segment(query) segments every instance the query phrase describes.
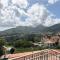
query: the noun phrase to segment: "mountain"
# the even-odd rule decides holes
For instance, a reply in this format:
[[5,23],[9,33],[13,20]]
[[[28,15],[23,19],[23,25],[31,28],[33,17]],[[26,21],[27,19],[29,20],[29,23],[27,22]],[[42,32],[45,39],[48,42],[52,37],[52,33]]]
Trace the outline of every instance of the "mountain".
[[25,34],[38,33],[42,33],[46,32],[44,33],[50,32],[54,32],[52,33],[56,32],[60,32],[60,24],[58,24],[48,27],[46,27],[42,25],[36,26],[38,27],[34,27],[28,26],[30,27],[26,26],[19,26],[15,28],[10,29],[0,32],[0,36],[3,35],[9,35],[22,34],[22,33]]
[[52,26],[46,28],[45,31],[54,32],[54,33],[59,32],[60,32],[60,24],[56,24]]
[[42,25],[40,25],[36,27],[26,26],[19,26],[15,28],[10,29],[0,32],[0,35],[11,35],[25,33],[23,34],[32,33],[39,33],[43,31],[46,27]]

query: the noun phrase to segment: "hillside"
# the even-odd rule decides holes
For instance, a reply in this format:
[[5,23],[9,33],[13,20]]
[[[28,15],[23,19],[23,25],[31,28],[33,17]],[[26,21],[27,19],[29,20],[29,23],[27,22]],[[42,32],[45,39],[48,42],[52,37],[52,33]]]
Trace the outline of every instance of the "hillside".
[[30,27],[24,26],[19,26],[15,28],[10,29],[0,32],[0,36],[3,35],[9,35],[22,34],[22,33],[25,34],[38,33],[42,33],[46,32],[44,33],[50,32],[54,32],[52,33],[59,32],[60,32],[60,24],[58,24],[48,27],[46,27],[42,25],[36,26],[38,27],[34,27],[28,26]]
[[0,35],[11,35],[23,33],[25,34],[38,33],[42,32],[46,27],[45,27],[41,25],[40,25],[36,27],[32,27],[28,26],[30,27],[24,26],[19,26],[15,28],[10,29],[0,32]]
[[60,32],[60,24],[56,24],[52,26],[46,28],[45,31],[54,32],[52,33]]

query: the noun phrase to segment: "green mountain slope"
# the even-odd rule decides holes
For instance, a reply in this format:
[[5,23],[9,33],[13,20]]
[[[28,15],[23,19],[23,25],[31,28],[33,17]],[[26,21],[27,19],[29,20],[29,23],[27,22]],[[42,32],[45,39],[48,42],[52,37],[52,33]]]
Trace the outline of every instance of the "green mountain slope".
[[9,35],[20,34],[24,33],[25,34],[38,33],[42,33],[47,32],[45,33],[50,32],[60,32],[60,24],[58,24],[48,27],[46,27],[42,25],[36,26],[38,27],[34,27],[28,26],[30,27],[24,26],[19,26],[15,28],[10,29],[0,32],[0,35]]

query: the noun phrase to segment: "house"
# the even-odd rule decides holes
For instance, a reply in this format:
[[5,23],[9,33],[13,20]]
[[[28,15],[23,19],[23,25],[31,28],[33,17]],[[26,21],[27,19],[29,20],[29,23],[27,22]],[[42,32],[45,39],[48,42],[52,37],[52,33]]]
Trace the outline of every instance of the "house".
[[58,33],[59,34],[51,35],[47,34],[43,35],[42,40],[43,43],[47,46],[51,47],[55,46],[60,45],[60,34]]

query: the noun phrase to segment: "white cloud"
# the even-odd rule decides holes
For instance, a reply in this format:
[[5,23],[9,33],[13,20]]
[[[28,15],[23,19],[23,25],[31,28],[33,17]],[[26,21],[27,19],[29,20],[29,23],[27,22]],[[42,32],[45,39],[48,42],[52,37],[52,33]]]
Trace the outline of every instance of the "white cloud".
[[28,1],[26,0],[1,0],[1,3],[4,8],[9,6],[9,4],[12,5],[17,5],[21,8],[26,8],[28,5]]
[[53,4],[59,1],[60,0],[48,0],[49,5],[50,4]]
[[47,27],[60,23],[60,19],[58,18],[51,18],[55,15],[50,16],[52,15],[49,15],[46,20],[45,20],[43,25]]
[[0,2],[4,8],[5,7],[8,6],[8,0],[0,0]]
[[[45,26],[51,26],[55,24],[60,23],[60,19],[56,18],[57,19],[51,18],[55,15],[53,14],[49,11],[48,10],[46,7],[47,6],[45,6],[41,4],[41,5],[37,3],[32,5],[32,6],[28,8],[27,12],[24,11],[24,7],[25,9],[28,5],[28,1],[26,0],[17,0],[19,1],[15,0],[12,0],[11,4],[12,2],[12,4],[8,6],[7,2],[9,0],[6,0],[6,2],[3,1],[5,0],[2,0],[1,4],[2,3],[4,7],[0,10],[1,11],[0,16],[0,26],[1,28],[6,27],[3,29],[7,28],[5,29],[18,26],[36,26],[40,24],[44,25]],[[21,16],[22,17],[25,16],[27,17],[24,22],[23,20],[22,22],[23,18],[21,20]],[[51,3],[51,1],[48,2]],[[17,7],[18,6],[20,7]],[[22,9],[21,10],[21,8],[22,8]]]
[[[4,28],[10,27],[8,28],[15,27],[20,25],[24,25],[24,22],[22,22],[21,18],[23,15],[27,15],[27,13],[22,9],[21,8],[26,8],[28,3],[28,1],[26,0],[18,0],[18,3],[17,0],[11,0],[12,5],[11,3],[10,7],[8,4],[10,3],[8,2],[9,0],[4,1],[6,0],[1,0],[1,5],[2,3],[3,7],[0,11],[1,11],[0,14],[0,27],[6,27]],[[18,5],[19,7],[19,8],[17,7]]]
[[21,9],[22,8],[26,8],[28,4],[27,0],[12,0],[12,3],[15,4],[19,5]]
[[37,3],[33,5],[32,4],[32,8],[31,6],[27,11],[29,17],[26,19],[27,22],[34,26],[41,24],[47,17],[49,13],[48,12],[48,11],[45,7],[44,5],[40,5]]
[[21,19],[21,15],[22,16],[26,14],[25,11],[16,7],[14,8],[10,8],[8,7],[7,9],[3,9],[1,10],[0,19],[0,28],[1,26],[4,27],[15,27],[16,26],[23,25],[23,23]]
[[32,5],[32,7],[30,7],[27,11],[29,17],[26,19],[27,24],[30,24],[32,26],[36,26],[40,24],[41,24],[47,27],[52,26],[52,25],[60,23],[60,19],[56,18],[52,18],[56,16],[49,11],[47,9],[44,5],[41,5],[37,3],[37,4]]
[[48,27],[54,25],[55,23],[55,21],[50,17],[52,16],[48,16],[46,20],[45,20],[43,25]]

